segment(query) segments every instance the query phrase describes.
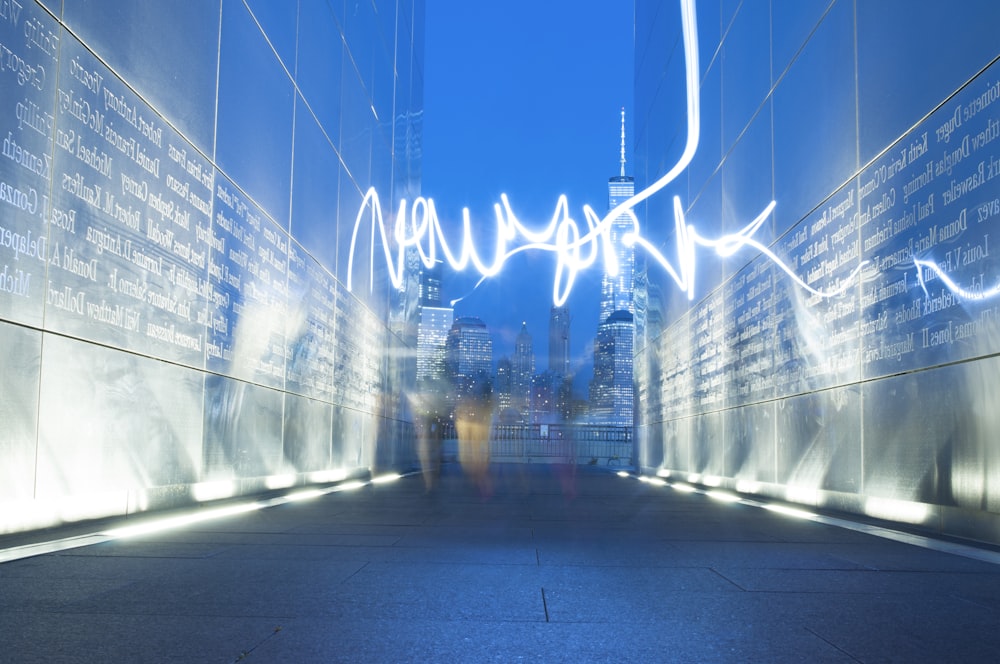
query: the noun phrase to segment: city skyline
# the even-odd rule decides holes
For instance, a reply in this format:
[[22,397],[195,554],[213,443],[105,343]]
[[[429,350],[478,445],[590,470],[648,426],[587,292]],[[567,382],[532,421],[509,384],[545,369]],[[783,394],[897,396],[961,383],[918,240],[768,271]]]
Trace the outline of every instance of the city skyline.
[[[522,0],[495,6],[444,0],[427,5],[422,166],[422,194],[434,198],[442,223],[456,225],[465,206],[474,222],[491,230],[494,226],[492,206],[506,193],[518,218],[535,229],[548,223],[560,194],[568,196],[571,215],[583,224],[583,205],[603,211],[609,178],[620,174],[620,112],[626,108],[626,132],[631,124],[633,61],[633,8],[629,5],[614,13],[595,0],[577,3],[570,12],[565,5],[532,3]],[[454,317],[477,316],[490,328],[497,354],[511,354],[524,321],[536,342],[547,337],[555,259],[549,252],[525,252],[510,259],[501,275],[475,288],[478,276],[446,270],[443,276],[443,301],[458,299]],[[593,342],[599,321],[601,269],[581,273],[566,304],[571,312],[570,361],[577,391],[585,394],[593,369]],[[548,367],[548,342],[535,343],[536,367]],[[631,162],[631,145],[626,144],[626,164]]]
[[[605,270],[592,271],[577,278],[587,283],[576,290],[572,302],[584,309],[589,319],[580,320],[570,305],[557,306],[552,303],[547,290],[536,288],[528,290],[525,297],[506,298],[508,303],[517,302],[506,310],[487,305],[489,310],[500,315],[499,325],[487,314],[465,300],[476,301],[476,285],[469,293],[459,294],[448,292],[448,286],[463,283],[463,276],[450,272],[439,264],[433,272],[432,284],[433,300],[431,306],[449,305],[455,319],[469,317],[483,320],[497,352],[493,362],[493,374],[497,372],[499,362],[504,356],[516,356],[526,325],[530,336],[532,331],[545,330],[545,342],[540,347],[541,353],[531,346],[536,373],[551,367],[553,343],[549,336],[550,316],[553,309],[561,310],[567,326],[565,356],[558,361],[567,367],[565,373],[572,377],[575,391],[585,398],[594,374],[594,348],[600,328],[610,314],[622,308],[634,314],[631,283],[633,279],[634,252],[622,244],[621,238],[631,225],[624,214],[612,227],[611,240],[615,245],[620,275],[612,279]],[[634,177],[626,175],[625,140],[625,111],[621,108],[620,174],[607,179],[608,211],[634,191]],[[420,300],[423,307],[426,300],[425,285],[421,280]],[[498,276],[496,286],[502,289],[502,279],[511,280],[510,275]],[[537,319],[543,314],[547,315],[545,323]],[[517,269],[508,269],[512,273],[518,273]]]

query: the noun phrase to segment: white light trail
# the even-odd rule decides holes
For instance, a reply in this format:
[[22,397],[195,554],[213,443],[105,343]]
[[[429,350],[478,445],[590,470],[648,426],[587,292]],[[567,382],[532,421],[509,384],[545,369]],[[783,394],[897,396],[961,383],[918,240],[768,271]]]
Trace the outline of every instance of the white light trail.
[[701,236],[693,225],[687,224],[679,196],[673,199],[677,252],[676,267],[643,236],[634,210],[635,206],[665,188],[689,166],[697,150],[700,137],[699,67],[696,19],[693,0],[681,0],[682,31],[686,66],[685,74],[688,131],[684,150],[677,162],[657,181],[619,204],[601,219],[588,204],[583,206],[586,233],[570,214],[566,195],[559,196],[551,222],[543,229],[534,232],[517,219],[505,193],[494,207],[497,234],[492,259],[484,260],[473,243],[472,223],[468,208],[463,208],[463,226],[459,251],[454,251],[445,238],[433,200],[418,196],[408,208],[405,198],[400,201],[391,235],[387,230],[378,195],[373,187],[366,192],[355,220],[348,263],[347,288],[352,291],[354,258],[359,229],[368,211],[371,223],[370,288],[374,288],[375,234],[378,230],[391,282],[397,288],[402,288],[406,251],[413,246],[425,267],[432,268],[440,255],[455,271],[462,271],[471,265],[482,276],[476,287],[484,280],[499,274],[508,258],[532,249],[555,252],[557,261],[552,295],[555,306],[562,306],[568,297],[578,273],[594,264],[600,254],[608,275],[617,275],[617,261],[610,236],[612,223],[626,216],[634,228],[621,239],[627,245],[644,249],[669,275],[690,300],[694,299],[698,247],[714,250],[719,257],[729,257],[745,247],[756,249],[773,262],[803,289],[822,297],[832,297],[843,293],[862,269],[863,263],[833,289],[819,290],[811,287],[769,249],[752,237],[773,212],[776,203],[772,200],[754,220],[738,232],[711,239]]
[[930,270],[940,279],[951,292],[963,299],[975,301],[984,300],[1000,295],[1000,283],[989,289],[968,290],[960,286],[933,261],[914,258],[913,262],[917,269],[918,282],[925,294],[929,296],[926,285],[926,280],[924,274],[924,269]]

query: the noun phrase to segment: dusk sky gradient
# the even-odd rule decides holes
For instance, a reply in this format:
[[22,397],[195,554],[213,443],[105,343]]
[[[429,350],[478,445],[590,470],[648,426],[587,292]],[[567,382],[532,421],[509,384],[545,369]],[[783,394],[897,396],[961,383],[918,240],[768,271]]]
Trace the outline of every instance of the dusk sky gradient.
[[[469,208],[474,224],[486,229],[478,245],[484,255],[492,256],[495,222],[493,206],[505,192],[518,219],[533,228],[544,227],[552,217],[560,194],[567,194],[571,215],[584,227],[583,206],[589,204],[600,216],[607,212],[607,181],[619,172],[620,110],[626,108],[626,173],[632,175],[630,130],[633,93],[633,3],[591,0],[547,2],[520,0],[470,2],[459,0],[427,0],[422,171],[422,194],[433,199],[445,228],[458,228],[464,206]],[[495,358],[511,354],[523,320],[533,338],[537,372],[547,368],[548,324],[556,262],[553,253],[532,251],[513,257],[498,276],[473,289],[479,275],[446,273],[444,299],[465,298],[455,306],[455,316],[478,316],[493,332]],[[571,350],[578,392],[583,392],[592,373],[592,344],[599,320],[600,270],[596,267],[580,275],[567,303],[572,317]]]

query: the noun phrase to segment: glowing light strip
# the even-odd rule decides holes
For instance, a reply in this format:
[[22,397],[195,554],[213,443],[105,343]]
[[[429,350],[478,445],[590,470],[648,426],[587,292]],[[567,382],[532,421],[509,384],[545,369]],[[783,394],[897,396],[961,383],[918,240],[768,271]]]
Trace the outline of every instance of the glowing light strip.
[[988,299],[1000,295],[1000,283],[988,290],[970,291],[960,286],[933,261],[914,258],[913,262],[917,269],[918,281],[925,294],[929,296],[923,270],[927,269],[935,273],[938,277],[952,293],[964,299],[976,301]]
[[[685,493],[701,493],[725,503],[737,504],[760,508],[788,516],[846,529],[917,546],[1000,565],[1000,554],[976,547],[894,530],[884,527],[821,514],[789,506],[752,499],[712,489],[703,491],[689,484],[675,483],[667,486]],[[928,514],[924,511],[928,505],[912,502],[887,499],[870,498],[865,502],[864,513],[877,518],[918,523],[917,519],[925,520]],[[745,493],[739,486],[750,487],[752,493],[760,489],[757,482],[741,480],[737,482],[737,493]],[[617,475],[623,478],[632,478],[648,482],[642,475],[634,476],[621,470]],[[663,469],[657,472],[658,476],[670,475],[670,471]]]
[[[390,482],[417,474],[412,472],[401,474],[392,473],[367,480],[346,481],[330,487],[300,489],[278,497],[215,508],[209,508],[174,516],[151,519],[142,523],[104,530],[84,535],[64,538],[31,544],[0,549],[0,563],[93,545],[115,540],[153,534],[225,517],[238,515],[290,503],[312,500],[330,494],[355,490],[374,484]],[[328,471],[336,476],[346,476],[346,472],[341,470]]]
[[[517,219],[505,194],[494,208],[497,230],[492,262],[483,261],[472,240],[472,224],[468,208],[463,208],[463,229],[459,252],[454,252],[446,240],[432,198],[416,197],[407,214],[407,199],[400,201],[390,242],[377,192],[371,187],[363,198],[353,229],[348,265],[347,288],[353,290],[353,266],[358,234],[367,210],[371,221],[370,289],[374,289],[375,235],[377,229],[393,286],[402,289],[406,250],[415,247],[425,267],[432,268],[437,261],[439,247],[443,257],[454,270],[463,271],[471,263],[481,276],[475,287],[500,272],[506,260],[520,252],[532,249],[555,252],[558,259],[553,287],[553,304],[561,307],[568,297],[578,273],[591,266],[602,252],[605,271],[611,276],[617,275],[618,265],[610,235],[613,224],[623,217],[633,225],[621,240],[628,246],[639,246],[658,262],[690,300],[695,298],[696,247],[712,248],[720,257],[727,257],[746,247],[757,249],[773,262],[801,287],[820,297],[832,297],[843,293],[862,269],[863,263],[833,290],[819,290],[811,287],[771,251],[752,237],[772,213],[776,203],[772,200],[754,220],[738,232],[715,239],[705,238],[686,222],[680,199],[675,196],[673,205],[678,256],[676,267],[642,236],[634,207],[663,189],[680,175],[690,164],[697,150],[700,137],[699,67],[696,18],[693,0],[681,0],[682,32],[686,66],[685,75],[688,131],[684,150],[676,164],[654,183],[619,204],[601,219],[588,204],[582,207],[588,232],[582,233],[579,225],[570,215],[566,196],[559,196],[551,222],[541,231],[532,231]],[[391,248],[394,244],[396,252],[394,261]]]

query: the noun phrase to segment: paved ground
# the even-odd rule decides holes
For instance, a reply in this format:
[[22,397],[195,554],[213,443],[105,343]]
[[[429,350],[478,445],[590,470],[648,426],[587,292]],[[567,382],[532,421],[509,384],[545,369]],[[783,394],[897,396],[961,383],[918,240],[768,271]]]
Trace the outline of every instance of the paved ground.
[[541,467],[498,467],[493,496],[486,498],[458,473],[446,476],[438,492],[427,496],[418,477],[256,511],[157,534],[96,544],[0,564],[0,662],[586,662],[590,661],[809,662],[994,662],[1000,652],[1000,566],[740,504],[733,504],[581,468],[574,478]]

